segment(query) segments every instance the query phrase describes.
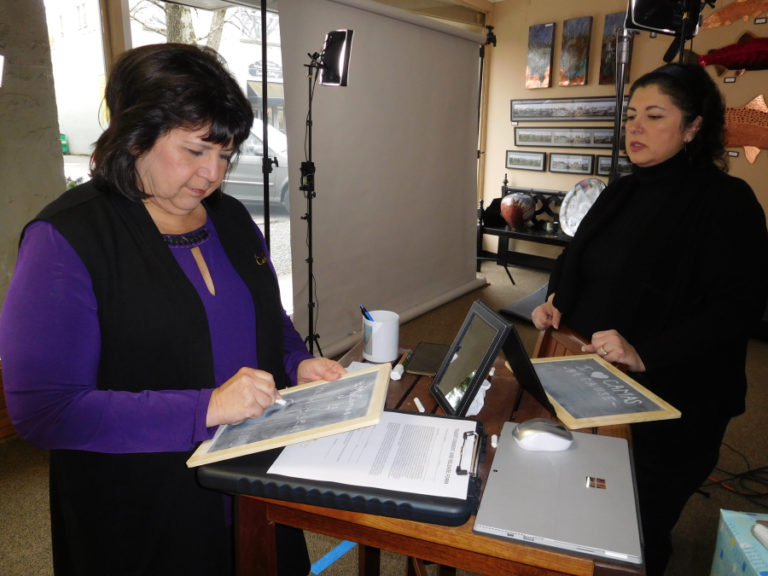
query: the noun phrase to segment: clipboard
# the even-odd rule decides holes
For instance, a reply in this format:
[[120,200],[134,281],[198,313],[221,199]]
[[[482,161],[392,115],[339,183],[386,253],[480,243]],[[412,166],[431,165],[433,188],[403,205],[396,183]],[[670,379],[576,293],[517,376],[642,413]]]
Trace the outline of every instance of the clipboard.
[[[481,486],[481,480],[477,474],[478,465],[484,457],[486,439],[481,422],[472,420],[476,442],[464,444],[474,446],[470,468],[455,467],[452,473],[469,475],[466,499],[451,498],[307,479],[271,474],[267,472],[284,448],[279,448],[200,466],[197,470],[198,479],[201,485],[207,488],[233,494],[248,495],[350,511],[449,526],[458,526],[468,521],[471,515],[476,513],[479,506]],[[452,418],[448,416],[420,414],[407,412],[415,418]]]

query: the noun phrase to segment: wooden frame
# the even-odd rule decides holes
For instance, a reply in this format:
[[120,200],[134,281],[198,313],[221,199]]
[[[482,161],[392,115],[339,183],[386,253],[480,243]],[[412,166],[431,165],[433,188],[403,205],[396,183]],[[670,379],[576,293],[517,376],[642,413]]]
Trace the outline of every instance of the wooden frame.
[[[598,155],[597,158],[597,162],[596,173],[599,175],[608,176],[610,173],[612,162],[612,156]],[[626,175],[632,173],[632,164],[627,156],[619,156],[618,159],[619,164],[618,169],[618,173],[621,175]]]
[[591,16],[566,19],[563,24],[561,48],[559,86],[582,86],[587,84],[589,64],[589,55],[592,21]]
[[318,381],[282,390],[281,395],[288,403],[287,407],[272,406],[259,418],[248,419],[239,424],[220,426],[213,439],[202,443],[186,463],[189,468],[271,449],[375,424],[380,420],[386,398],[391,364],[386,363],[347,373],[336,381]]
[[681,412],[596,354],[586,354],[553,358],[534,358],[530,360],[560,420],[570,429],[680,418]]
[[[616,99],[612,97],[586,97],[582,98],[518,99],[510,100],[511,122],[525,122],[529,121],[544,122],[587,121],[613,121],[615,117]],[[624,108],[626,108],[627,98],[624,98]]]
[[613,127],[588,127],[584,128],[570,127],[534,127],[515,127],[515,146],[555,147],[576,148],[603,148],[608,149],[612,148],[613,136]]
[[582,174],[592,174],[593,172],[595,155],[586,154],[576,154],[558,153],[552,152],[549,158],[549,171],[557,173]]
[[533,152],[514,150],[506,150],[506,158],[505,167],[509,169],[515,169],[537,171],[544,171],[546,168],[546,152]]

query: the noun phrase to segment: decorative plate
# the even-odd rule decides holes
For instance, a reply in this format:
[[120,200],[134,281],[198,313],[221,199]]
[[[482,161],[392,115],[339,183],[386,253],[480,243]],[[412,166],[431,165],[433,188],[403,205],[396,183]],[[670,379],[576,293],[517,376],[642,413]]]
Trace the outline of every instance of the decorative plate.
[[574,235],[581,221],[599,195],[606,186],[603,181],[597,178],[588,178],[577,182],[566,195],[560,208],[559,217],[560,226],[563,232],[569,236]]

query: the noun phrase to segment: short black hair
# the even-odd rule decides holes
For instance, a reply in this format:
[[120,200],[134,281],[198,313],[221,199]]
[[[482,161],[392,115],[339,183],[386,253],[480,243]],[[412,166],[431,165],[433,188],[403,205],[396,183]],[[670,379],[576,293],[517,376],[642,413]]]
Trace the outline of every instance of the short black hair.
[[726,172],[728,165],[725,150],[725,107],[721,93],[714,82],[704,68],[697,64],[671,63],[658,68],[638,78],[633,84],[629,94],[630,99],[637,88],[655,85],[663,93],[670,97],[683,114],[683,128],[687,127],[700,115],[702,119],[702,125],[691,142],[686,145],[686,153],[691,164],[713,163]]
[[125,52],[118,59],[110,73],[105,92],[105,99],[109,114],[109,125],[97,140],[92,158],[92,173],[95,184],[119,192],[132,199],[138,200],[147,197],[139,188],[135,167],[136,158],[150,150],[158,139],[172,129],[181,128],[194,130],[209,126],[205,141],[225,146],[232,145],[236,151],[248,136],[254,117],[251,105],[235,79],[225,67],[221,58],[214,50],[185,44],[168,43],[143,46]]

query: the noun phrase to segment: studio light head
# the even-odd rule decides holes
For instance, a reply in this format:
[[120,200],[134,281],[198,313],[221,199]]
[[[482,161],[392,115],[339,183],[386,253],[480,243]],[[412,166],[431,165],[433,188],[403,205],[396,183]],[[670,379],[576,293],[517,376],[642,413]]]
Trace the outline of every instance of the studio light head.
[[328,33],[326,36],[322,53],[320,57],[320,84],[327,86],[347,86],[348,80],[348,73],[353,33],[353,30],[336,30]]
[[683,40],[687,40],[698,34],[700,14],[704,4],[701,0],[629,0],[625,28],[650,31],[662,34],[680,36]]

